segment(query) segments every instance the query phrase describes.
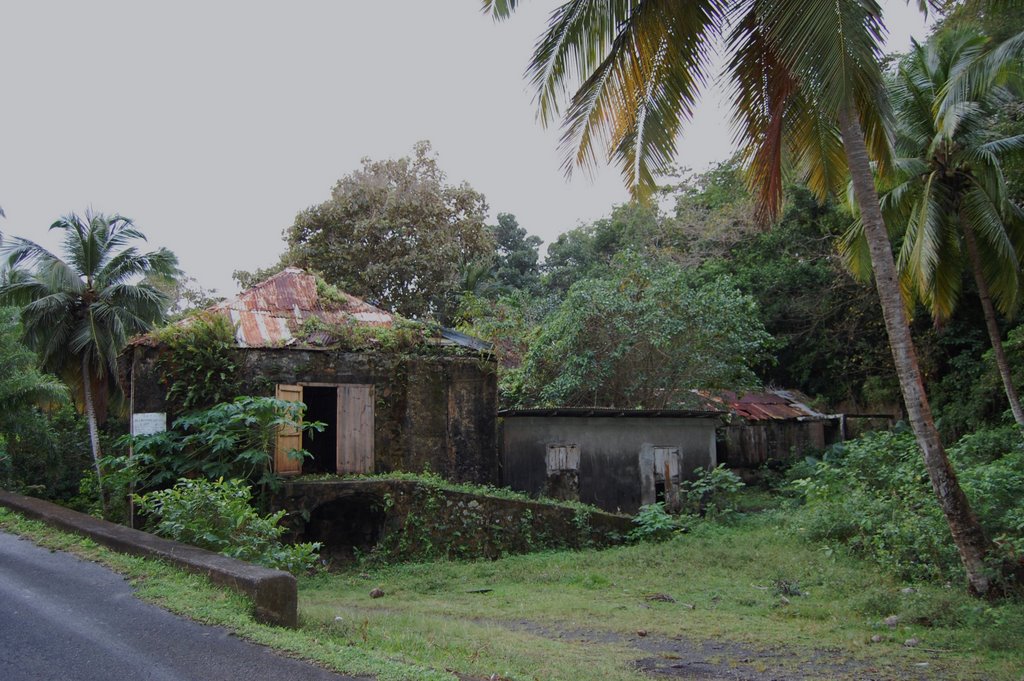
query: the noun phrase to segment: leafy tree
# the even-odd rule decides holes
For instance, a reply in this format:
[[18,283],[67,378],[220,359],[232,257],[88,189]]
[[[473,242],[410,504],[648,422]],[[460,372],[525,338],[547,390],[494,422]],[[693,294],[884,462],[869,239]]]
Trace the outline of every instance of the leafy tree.
[[65,260],[30,240],[14,237],[0,245],[0,252],[6,255],[10,273],[0,289],[0,303],[20,305],[25,342],[37,352],[45,368],[65,377],[79,387],[88,424],[101,501],[105,504],[100,466],[100,442],[97,424],[96,394],[99,387],[108,385],[108,379],[116,374],[117,356],[131,335],[145,331],[162,318],[167,307],[166,296],[142,278],[149,274],[174,275],[178,260],[165,248],[143,253],[131,243],[145,238],[126,217],[87,213],[84,218],[71,214],[58,220],[50,228],[64,231]]
[[468,264],[491,258],[495,248],[484,224],[486,205],[484,197],[466,184],[448,185],[428,142],[420,142],[414,146],[414,156],[378,162],[363,158],[362,168],[337,181],[329,200],[299,213],[286,233],[289,249],[283,261],[320,272],[328,282],[356,296],[370,299],[395,312],[411,318],[445,317],[457,302],[463,270]]
[[683,269],[669,264],[651,265],[632,253],[618,257],[607,276],[577,281],[559,307],[544,320],[512,382],[511,400],[522,406],[578,406],[666,408],[694,405],[693,388],[749,388],[759,383],[751,368],[759,359],[769,338],[760,323],[753,300],[735,290],[725,278],[697,285]]
[[17,308],[3,307],[0,311],[0,365],[5,369],[0,375],[0,433],[4,430],[3,426],[17,421],[19,412],[31,408],[32,403],[62,402],[68,398],[67,388],[59,379],[38,370],[36,355],[21,342],[22,331]]
[[461,323],[459,329],[463,332],[491,343],[498,362],[499,386],[502,396],[509,392],[510,371],[520,366],[541,323],[560,303],[554,296],[533,296],[522,290],[513,290],[494,299],[473,295],[465,296],[460,306]]
[[27,434],[26,421],[46,421],[35,410],[34,403],[64,402],[68,399],[66,386],[53,376],[41,373],[37,367],[37,356],[21,342],[21,332],[17,308],[0,308],[0,366],[4,367],[0,375],[0,484],[9,488],[22,481],[15,470],[14,455],[11,450],[17,448],[17,440]]
[[549,245],[547,257],[544,264],[546,287],[553,292],[564,295],[574,283],[585,278],[599,276],[606,271],[616,254],[626,249],[647,253],[651,251],[650,246],[660,244],[659,236],[663,233],[665,219],[656,205],[630,202],[614,207],[610,216],[599,219],[588,225],[582,225],[563,233]]
[[[784,183],[783,158],[790,162],[818,196],[842,190],[849,173],[853,197],[863,222],[881,307],[909,419],[922,450],[925,466],[965,566],[971,590],[984,595],[992,585],[985,562],[992,548],[957,480],[935,427],[897,281],[896,268],[874,181],[871,158],[884,168],[891,158],[885,126],[889,114],[880,64],[883,26],[880,6],[873,0],[746,0],[737,4],[719,0],[591,3],[587,0],[569,0],[553,11],[547,32],[539,39],[528,72],[537,90],[541,120],[550,123],[563,112],[565,167],[596,164],[601,145],[619,166],[627,184],[641,196],[654,188],[655,176],[671,164],[682,124],[689,118],[717,42],[725,39],[739,140],[745,144],[762,217],[768,219],[780,209]],[[483,0],[496,17],[509,16],[519,0]]]
[[819,204],[805,188],[793,187],[787,193],[787,208],[772,230],[738,234],[730,243],[722,237],[712,237],[725,251],[704,261],[697,270],[703,278],[713,279],[726,274],[737,288],[757,300],[759,313],[767,331],[773,336],[775,363],[757,368],[761,378],[776,385],[796,387],[809,394],[823,397],[830,405],[848,401],[874,408],[885,408],[898,399],[898,386],[875,293],[852,278],[837,256],[833,240],[847,228],[850,217],[833,203]]
[[514,215],[507,213],[499,213],[496,225],[488,227],[493,237],[496,248],[494,278],[499,284],[507,289],[517,289],[537,294],[540,287],[539,248],[542,242],[540,237],[528,234],[525,228],[520,227]]
[[[985,50],[986,38],[972,32],[957,31],[938,35],[924,45],[917,45],[903,62],[889,90],[896,111],[895,150],[898,160],[888,180],[892,188],[882,198],[889,227],[904,230],[898,261],[903,289],[921,300],[939,323],[948,320],[961,295],[962,272],[967,268],[973,275],[996,362],[1016,422],[1024,428],[1024,416],[1003,347],[995,306],[1005,315],[1012,315],[1019,303],[1020,259],[1024,252],[1024,212],[1010,200],[1002,168],[1002,157],[1024,149],[1024,135],[1004,137],[992,131],[993,118],[1010,94],[993,82],[982,91],[969,91],[949,86]],[[856,224],[846,243],[855,269],[864,275],[869,268],[855,249],[863,251]]]

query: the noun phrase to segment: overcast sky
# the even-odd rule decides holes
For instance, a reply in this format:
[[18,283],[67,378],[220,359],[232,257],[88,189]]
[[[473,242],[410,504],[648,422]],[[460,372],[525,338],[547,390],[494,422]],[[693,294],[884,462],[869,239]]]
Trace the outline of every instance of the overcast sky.
[[[131,217],[154,245],[172,248],[187,273],[224,294],[234,292],[231,271],[270,265],[283,249],[281,233],[298,211],[327,199],[335,181],[357,168],[362,157],[378,159],[408,155],[417,140],[430,139],[450,182],[467,181],[487,197],[492,214],[514,212],[522,226],[548,241],[574,225],[601,217],[627,197],[616,168],[604,168],[592,179],[579,172],[568,182],[561,173],[556,130],[541,129],[522,72],[554,1],[525,2],[512,20],[498,24],[481,14],[479,0],[402,0],[182,1],[172,2],[5,2],[0,10],[0,122],[0,204],[7,214],[0,231],[59,246],[46,228],[60,215],[92,209]],[[728,157],[733,146],[721,95],[712,90],[680,144],[678,164],[699,170]],[[911,35],[923,36],[923,20],[900,0],[891,0],[889,6],[890,49],[905,49]]]

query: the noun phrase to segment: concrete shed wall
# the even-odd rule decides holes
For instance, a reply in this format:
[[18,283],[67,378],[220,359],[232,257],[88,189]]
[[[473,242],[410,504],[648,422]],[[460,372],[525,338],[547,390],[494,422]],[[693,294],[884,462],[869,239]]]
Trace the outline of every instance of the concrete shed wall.
[[677,447],[682,457],[681,475],[685,478],[692,477],[696,469],[716,466],[715,427],[719,420],[713,418],[532,416],[510,416],[503,419],[502,438],[503,485],[532,494],[543,493],[547,481],[546,452],[549,444],[579,445],[579,500],[610,511],[635,512],[641,505],[640,453],[644,445],[658,447]]

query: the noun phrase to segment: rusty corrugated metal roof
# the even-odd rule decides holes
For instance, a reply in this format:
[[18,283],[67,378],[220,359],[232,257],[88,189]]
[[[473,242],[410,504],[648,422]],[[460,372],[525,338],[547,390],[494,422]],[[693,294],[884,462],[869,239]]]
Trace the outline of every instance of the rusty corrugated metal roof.
[[705,395],[705,397],[713,402],[721,405],[731,413],[751,421],[803,419],[827,419],[832,417],[808,406],[809,398],[796,390],[772,390],[758,393],[746,393],[741,396],[729,391]]
[[302,325],[311,318],[316,318],[328,325],[351,323],[362,325],[389,327],[396,321],[392,314],[353,296],[343,293],[330,299],[320,297],[315,276],[297,268],[287,268],[277,274],[230,299],[221,302],[209,308],[210,312],[227,314],[236,326],[236,339],[240,347],[280,347],[293,344]]

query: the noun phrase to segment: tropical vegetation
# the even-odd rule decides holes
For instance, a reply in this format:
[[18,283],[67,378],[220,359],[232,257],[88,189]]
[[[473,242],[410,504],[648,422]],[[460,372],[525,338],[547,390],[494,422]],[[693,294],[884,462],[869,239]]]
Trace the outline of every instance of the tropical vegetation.
[[20,306],[25,343],[38,353],[42,367],[65,378],[79,390],[88,424],[99,495],[104,500],[100,462],[101,454],[97,412],[105,416],[108,391],[117,378],[117,356],[132,335],[145,331],[163,318],[168,303],[163,293],[141,278],[148,275],[175,276],[177,260],[166,248],[142,253],[134,243],[146,239],[130,220],[118,215],[110,216],[89,211],[82,217],[71,213],[50,226],[64,233],[64,259],[28,239],[13,236],[0,244],[0,251],[6,258],[7,271],[0,287],[0,303]]
[[[820,198],[839,192],[849,176],[853,201],[860,219],[908,419],[921,447],[925,466],[965,566],[971,590],[985,595],[992,585],[986,563],[992,548],[957,480],[936,428],[899,289],[895,263],[874,180],[872,160],[883,173],[893,161],[886,127],[890,117],[881,64],[881,41],[885,32],[881,8],[876,2],[847,1],[781,2],[758,0],[736,3],[707,0],[698,3],[636,2],[591,3],[586,0],[569,0],[552,13],[546,33],[538,40],[528,72],[536,91],[540,118],[547,124],[562,115],[565,168],[595,165],[600,147],[620,166],[625,181],[640,198],[652,192],[656,174],[666,171],[674,157],[681,126],[689,118],[718,40],[726,42],[726,72],[732,86],[737,135],[745,150],[761,216],[766,220],[778,215],[783,195],[784,166],[787,162]],[[518,0],[483,0],[498,19],[510,16]]]

